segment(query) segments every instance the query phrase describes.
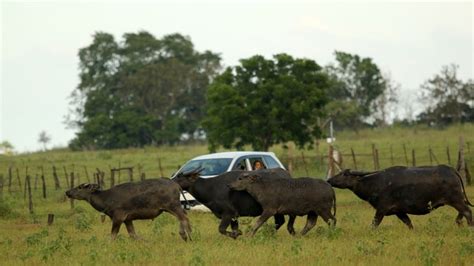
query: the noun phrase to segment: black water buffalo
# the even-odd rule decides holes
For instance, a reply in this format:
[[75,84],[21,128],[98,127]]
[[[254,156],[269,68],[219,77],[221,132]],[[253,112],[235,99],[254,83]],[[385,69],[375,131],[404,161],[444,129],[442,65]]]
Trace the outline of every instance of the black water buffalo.
[[[201,169],[197,169],[186,173],[179,173],[172,179],[180,185],[182,189],[188,191],[193,197],[212,211],[214,215],[220,219],[219,232],[229,237],[236,238],[243,233],[238,228],[238,223],[237,218],[241,216],[249,216],[253,217],[258,216],[262,213],[262,207],[254,198],[244,191],[239,191],[231,190],[228,186],[232,181],[236,180],[241,173],[247,171],[233,171],[227,172],[212,178],[201,178],[199,173]],[[283,178],[292,178],[285,169],[265,169],[257,171],[264,175],[268,175],[279,176]],[[283,215],[275,215],[276,230],[284,224],[285,220]],[[226,231],[230,224],[232,232]],[[292,228],[287,228],[291,232]]]
[[67,191],[66,194],[69,198],[88,201],[95,209],[109,216],[112,220],[112,239],[115,239],[119,231],[121,224],[124,223],[131,238],[137,238],[133,224],[133,220],[148,219],[153,219],[159,215],[164,211],[168,212],[175,216],[180,222],[180,227],[179,234],[185,241],[189,238],[191,241],[191,227],[188,219],[182,207],[179,199],[180,193],[180,187],[174,182],[166,178],[150,179],[134,183],[124,183],[107,190],[101,190],[98,184],[82,184],[77,187]]
[[[257,172],[241,174],[238,179],[234,181],[230,184],[230,188],[241,191],[245,190],[257,200],[261,204],[263,211],[253,228],[251,234],[254,235],[260,226],[270,217],[277,214],[290,215],[290,221],[287,223],[292,226],[294,221],[295,216],[300,216],[307,215],[307,223],[300,234],[304,235],[315,226],[318,215],[322,217],[329,225],[336,225],[336,203],[335,194],[333,188],[325,181],[308,177],[292,179],[264,176]],[[330,213],[333,207],[334,213]]]
[[405,167],[399,166],[391,167],[381,171],[375,172],[360,172],[345,170],[331,178],[327,181],[333,186],[339,188],[346,188],[352,191],[361,199],[369,202],[376,210],[375,216],[373,222],[373,226],[376,227],[380,224],[384,216],[395,215],[412,230],[413,226],[407,214],[424,215],[441,206],[445,205],[449,205],[455,208],[459,213],[456,219],[457,224],[460,225],[464,216],[470,226],[474,226],[472,218],[472,213],[468,205],[473,206],[467,199],[462,181],[457,171],[451,167],[443,165],[438,166],[418,167]]

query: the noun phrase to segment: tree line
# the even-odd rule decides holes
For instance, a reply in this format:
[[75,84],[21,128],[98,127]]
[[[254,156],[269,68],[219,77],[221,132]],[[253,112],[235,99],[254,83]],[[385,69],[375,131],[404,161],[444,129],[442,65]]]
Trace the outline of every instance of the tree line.
[[[79,50],[79,72],[80,82],[71,94],[70,111],[67,117],[67,124],[78,131],[69,145],[71,149],[107,149],[179,143],[199,139],[206,139],[211,151],[220,147],[242,149],[246,144],[257,150],[268,150],[272,145],[292,141],[302,148],[312,146],[314,140],[323,136],[322,129],[332,120],[336,128],[357,130],[363,127],[385,126],[390,122],[388,117],[397,103],[400,85],[383,73],[371,58],[335,50],[335,61],[323,67],[313,59],[297,58],[285,53],[277,54],[270,58],[257,55],[239,60],[239,65],[223,67],[220,54],[208,50],[201,52],[196,50],[190,37],[176,33],[157,38],[144,30],[136,33],[125,33],[121,40],[116,40],[113,35],[103,32],[94,33],[92,44]],[[443,66],[440,72],[420,86],[422,92],[418,97],[425,102],[426,109],[413,121],[397,119],[397,124],[424,123],[435,126],[474,121],[474,88],[472,80],[464,81],[458,78],[456,65]]]

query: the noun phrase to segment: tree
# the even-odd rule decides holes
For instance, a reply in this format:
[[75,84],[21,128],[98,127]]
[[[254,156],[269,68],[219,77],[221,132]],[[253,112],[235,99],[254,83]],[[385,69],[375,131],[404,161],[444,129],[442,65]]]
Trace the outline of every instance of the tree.
[[334,119],[336,127],[348,127],[357,129],[370,117],[376,112],[378,106],[376,100],[380,98],[386,90],[387,86],[387,82],[381,73],[377,65],[373,62],[371,58],[361,58],[360,56],[338,51],[335,52],[336,63],[327,66],[324,71],[330,76],[330,87],[327,94],[333,103],[327,106],[326,110],[328,117],[325,122]]
[[452,64],[451,65],[443,66],[439,74],[435,74],[433,78],[426,80],[421,86],[421,93],[420,98],[426,105],[426,109],[418,117],[419,121],[431,124],[444,125],[452,123],[469,122],[474,122],[474,84],[472,80],[464,81],[458,78],[457,73],[459,66]]
[[328,86],[327,76],[321,71],[321,67],[314,60],[294,58],[286,54],[277,54],[270,60],[258,55],[245,59],[240,60],[240,65],[233,67],[228,67],[210,86],[207,93],[207,115],[203,122],[203,126],[206,131],[210,150],[214,150],[221,145],[225,147],[241,149],[248,144],[255,150],[267,150],[275,144],[293,141],[300,147],[311,145],[315,137],[319,137],[322,133],[317,125],[317,120],[322,114],[322,109],[327,101],[325,93]]
[[51,137],[47,132],[43,130],[39,133],[38,142],[42,144],[43,146],[43,150],[47,150],[46,149],[47,144],[51,141]]
[[204,114],[205,98],[205,90],[220,68],[220,55],[207,51],[202,53],[195,51],[191,38],[177,34],[166,35],[161,39],[156,38],[148,32],[143,31],[136,33],[124,33],[122,42],[117,42],[111,34],[101,32],[95,33],[92,44],[79,50],[80,68],[80,84],[73,92],[71,105],[74,107],[69,116],[69,124],[79,129],[76,138],[69,144],[73,148],[119,148],[133,146],[138,147],[152,144],[177,143],[184,134],[192,137],[202,132],[199,122]]

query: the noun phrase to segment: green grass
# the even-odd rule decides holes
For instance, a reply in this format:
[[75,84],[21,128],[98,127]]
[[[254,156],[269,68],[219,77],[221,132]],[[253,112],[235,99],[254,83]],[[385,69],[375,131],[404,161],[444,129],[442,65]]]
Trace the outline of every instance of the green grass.
[[[450,207],[443,207],[426,216],[411,216],[415,229],[411,232],[395,217],[386,217],[379,229],[373,230],[370,226],[374,212],[368,203],[361,201],[351,191],[337,189],[337,215],[338,223],[336,229],[329,229],[320,218],[317,225],[307,236],[291,237],[284,227],[275,233],[270,226],[262,227],[254,238],[244,236],[235,240],[220,235],[217,230],[219,220],[209,213],[188,212],[193,228],[193,241],[187,243],[181,240],[178,233],[178,223],[172,215],[164,214],[153,221],[135,221],[136,231],[144,240],[135,241],[128,238],[125,227],[121,228],[118,240],[113,243],[109,237],[111,223],[108,218],[102,224],[99,214],[88,203],[76,201],[74,210],[64,196],[64,166],[78,175],[82,183],[86,180],[83,166],[87,166],[90,177],[95,167],[108,171],[110,167],[141,165],[147,177],[161,176],[157,158],[161,160],[163,175],[168,176],[187,160],[199,154],[207,153],[207,148],[203,145],[85,152],[54,151],[0,158],[0,172],[6,181],[8,167],[19,168],[23,186],[26,165],[32,177],[34,214],[28,214],[28,201],[16,182],[16,172],[11,194],[4,186],[0,209],[0,261],[2,265],[25,264],[71,265],[132,264],[174,265],[271,264],[287,265],[294,264],[325,265],[359,264],[414,265],[471,265],[474,260],[474,229],[465,227],[458,228],[455,223],[456,211]],[[390,145],[394,155],[394,164],[406,165],[403,149],[403,143],[409,151],[409,164],[411,164],[411,150],[415,148],[417,165],[430,165],[428,150],[430,145],[440,163],[447,163],[446,146],[451,150],[451,165],[455,164],[459,136],[463,135],[466,142],[473,146],[474,140],[474,125],[465,125],[439,130],[421,128],[413,129],[398,129],[364,130],[358,133],[344,132],[338,134],[336,147],[344,154],[349,154],[352,147],[355,152],[359,169],[373,170],[373,157],[364,154],[371,154],[372,144],[379,150],[381,168],[391,166]],[[318,177],[324,176],[326,169],[324,157],[322,165],[320,157],[327,153],[327,144],[322,142],[313,150],[304,152],[308,175]],[[305,165],[302,161],[300,151],[293,148],[289,151],[275,146],[273,150],[286,164],[290,153],[293,157],[294,176],[306,175]],[[47,185],[47,199],[42,198],[40,185],[34,190],[34,178],[40,166],[44,167]],[[57,167],[63,189],[55,191],[51,172],[53,163]],[[255,222],[255,218],[240,218],[241,227],[245,232]],[[473,174],[473,152],[471,147],[465,151],[469,166]],[[48,227],[46,223],[48,213],[55,213],[54,225]],[[474,186],[466,188],[470,201],[474,203]],[[353,168],[352,157],[344,156],[344,166]],[[304,225],[305,219],[299,217],[295,226],[300,231]],[[121,182],[129,178],[123,172]]]

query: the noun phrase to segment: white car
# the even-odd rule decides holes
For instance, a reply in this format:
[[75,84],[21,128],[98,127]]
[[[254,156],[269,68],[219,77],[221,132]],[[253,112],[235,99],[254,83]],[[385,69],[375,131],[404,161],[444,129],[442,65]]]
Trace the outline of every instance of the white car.
[[[199,168],[203,168],[201,175],[202,178],[212,178],[223,173],[235,170],[245,170],[249,171],[254,170],[252,167],[255,161],[259,160],[264,164],[264,168],[270,169],[275,168],[285,168],[273,152],[243,151],[239,151],[235,152],[221,152],[198,156],[190,160],[179,169],[172,177],[181,172],[187,172]],[[183,205],[187,209],[192,209],[208,211],[210,210],[197,201],[188,193],[185,190],[180,199]]]

